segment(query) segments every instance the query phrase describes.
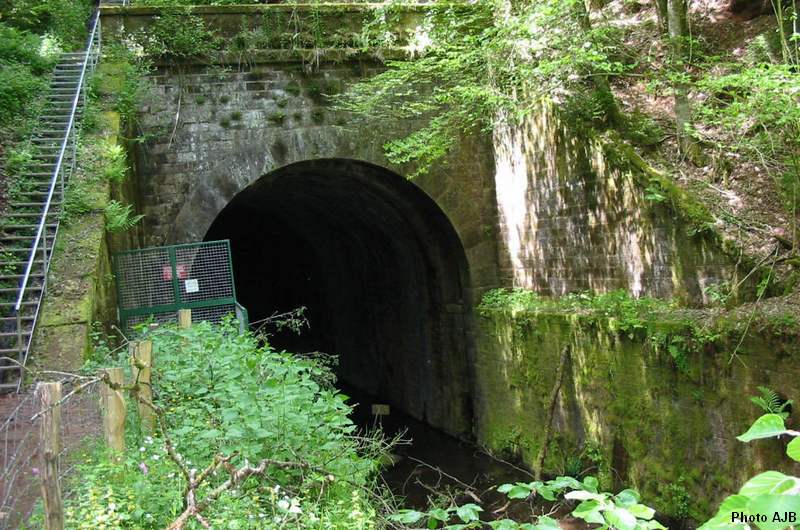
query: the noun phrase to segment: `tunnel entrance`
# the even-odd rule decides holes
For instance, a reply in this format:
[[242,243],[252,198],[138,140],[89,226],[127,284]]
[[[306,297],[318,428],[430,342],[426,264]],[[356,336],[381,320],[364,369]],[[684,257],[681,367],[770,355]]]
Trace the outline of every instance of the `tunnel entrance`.
[[274,346],[297,352],[320,351],[339,355],[338,377],[346,384],[399,408],[409,415],[455,435],[467,435],[471,430],[470,323],[469,275],[463,246],[450,221],[433,200],[414,184],[382,167],[352,160],[328,159],[296,163],[269,173],[236,195],[217,217],[206,234],[205,240],[230,239],[238,297],[254,321],[305,305],[311,328],[298,335],[280,334],[273,337]]

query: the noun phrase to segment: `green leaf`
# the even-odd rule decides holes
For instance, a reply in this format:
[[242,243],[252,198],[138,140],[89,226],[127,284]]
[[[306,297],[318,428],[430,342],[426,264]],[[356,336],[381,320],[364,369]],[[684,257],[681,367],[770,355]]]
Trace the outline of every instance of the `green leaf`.
[[581,514],[598,510],[601,505],[599,501],[594,499],[590,499],[582,502],[576,507],[572,513],[577,517],[581,517],[580,513]]
[[507,519],[498,520],[489,522],[488,524],[492,529],[497,530],[516,530],[519,528],[519,524],[513,520]]
[[547,486],[555,490],[559,490],[564,489],[568,487],[574,489],[583,489],[583,484],[574,478],[567,476],[559,476],[557,478],[547,482]]
[[731,495],[724,500],[721,504],[719,509],[719,513],[725,512],[729,514],[735,511],[742,511],[746,509],[750,498],[744,495]]
[[537,523],[535,527],[538,530],[560,530],[560,526],[557,520],[545,515],[543,515],[538,518]]
[[421,512],[413,510],[401,510],[396,513],[389,515],[388,519],[392,521],[401,523],[406,524],[413,524],[418,522],[425,514]]
[[572,513],[573,516],[584,520],[589,523],[598,524],[605,524],[605,519],[600,511],[601,503],[597,500],[586,500],[578,505]]
[[748,509],[751,514],[758,514],[766,516],[766,522],[760,522],[756,524],[763,530],[781,530],[789,526],[793,526],[795,522],[781,522],[780,519],[785,519],[785,513],[792,513],[797,514],[800,510],[800,496],[790,495],[760,495],[751,499],[748,505]]
[[752,478],[745,483],[740,490],[738,494],[750,497],[767,494],[773,494],[778,493],[792,487],[796,479],[776,471],[767,471]]
[[788,445],[786,451],[787,455],[794,460],[800,462],[800,437],[795,437]]
[[753,440],[778,436],[787,432],[785,426],[783,418],[777,414],[766,414],[758,418],[746,432],[736,438],[743,442],[749,442]]
[[457,508],[456,513],[457,515],[463,522],[468,523],[478,520],[483,509],[479,506],[472,503],[468,503]]
[[648,520],[652,519],[655,513],[654,509],[642,504],[635,504],[627,508],[636,518]]
[[592,499],[600,501],[605,499],[605,495],[590,492],[585,490],[575,490],[569,492],[565,494],[565,499],[576,500],[590,500]]
[[609,525],[610,526],[622,530],[634,530],[637,525],[637,521],[634,515],[624,508],[616,507],[611,510],[605,512],[605,517]]
[[497,491],[500,493],[508,493],[515,485],[513,484],[507,483],[501,485],[497,487]]
[[210,429],[210,430],[203,432],[199,437],[199,438],[204,439],[215,439],[219,437],[220,437],[221,433],[219,430],[215,429]]
[[733,524],[731,520],[731,515],[734,511],[749,514],[746,508],[751,498],[744,495],[730,495],[721,503],[717,512],[714,517],[704,523],[700,528],[707,530],[715,530],[741,528],[742,524]]
[[438,521],[445,522],[449,519],[449,515],[447,511],[443,509],[439,508],[434,508],[428,512],[428,516],[433,519]]
[[525,499],[531,494],[533,490],[532,486],[524,483],[518,483],[514,484],[505,484],[498,487],[498,492],[507,494],[508,498],[513,499]]
[[599,484],[598,478],[591,476],[586,476],[583,481],[583,485],[589,492],[597,493],[597,489]]
[[547,500],[551,501],[555,501],[556,497],[554,492],[551,488],[547,486],[542,485],[536,488],[536,492],[542,497]]
[[630,489],[626,489],[621,491],[615,496],[616,502],[619,505],[625,507],[631,506],[639,502],[640,496],[638,492],[634,490]]

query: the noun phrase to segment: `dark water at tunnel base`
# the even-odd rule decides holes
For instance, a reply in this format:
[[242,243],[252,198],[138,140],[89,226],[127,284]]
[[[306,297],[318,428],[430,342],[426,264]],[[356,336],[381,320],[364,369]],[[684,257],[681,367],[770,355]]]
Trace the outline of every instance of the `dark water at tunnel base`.
[[[463,492],[470,486],[469,490],[479,495],[491,487],[507,482],[532,480],[531,475],[521,469],[490,456],[473,443],[455,438],[394,408],[390,408],[390,414],[386,416],[372,416],[372,405],[386,403],[380,399],[366,394],[345,384],[340,384],[339,388],[349,397],[348,403],[355,408],[350,418],[363,430],[372,430],[378,427],[389,437],[404,432],[402,438],[409,442],[398,445],[392,452],[399,458],[397,462],[383,471],[382,477],[393,492],[404,499],[404,506],[408,508],[427,509],[428,498],[435,491],[443,491],[448,488]],[[476,502],[472,499],[464,502]]]

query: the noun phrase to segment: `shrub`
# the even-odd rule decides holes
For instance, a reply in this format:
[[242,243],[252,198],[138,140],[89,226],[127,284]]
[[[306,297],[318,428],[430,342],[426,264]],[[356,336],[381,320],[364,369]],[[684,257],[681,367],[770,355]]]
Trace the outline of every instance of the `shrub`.
[[221,41],[215,33],[207,28],[202,18],[186,13],[165,13],[155,18],[153,22],[147,29],[136,34],[135,39],[143,48],[146,54],[151,57],[169,58],[177,60],[196,57],[205,57],[210,55],[221,47]]
[[86,28],[85,24],[89,16],[93,2],[86,0],[0,0],[0,10],[6,22],[13,26],[24,30],[28,30],[41,34],[49,33],[56,37],[71,49],[75,49],[83,45],[86,35]]
[[37,94],[46,89],[46,82],[41,78],[34,75],[28,67],[18,64],[9,64],[0,66],[0,125],[8,125],[18,114],[23,112],[30,101]]
[[[270,469],[269,473],[251,477],[235,490],[224,494],[203,513],[213,528],[344,528],[373,528],[377,514],[368,497],[373,490],[372,478],[377,468],[377,455],[363,452],[380,444],[367,446],[351,434],[356,428],[348,418],[349,407],[343,402],[345,398],[329,385],[331,375],[321,362],[264,347],[253,334],[240,335],[235,326],[228,323],[216,327],[204,322],[184,331],[166,327],[152,333],[154,361],[152,386],[154,402],[163,410],[162,420],[182,462],[202,470],[217,454],[230,455],[233,467],[267,458],[306,462],[306,469]],[[166,452],[163,433],[151,437],[138,434],[134,420],[127,431],[129,451],[119,459],[109,459],[101,449],[93,452],[87,464],[81,464],[66,511],[68,528],[91,528],[100,520],[113,521],[113,528],[165,528],[183,508],[184,478]],[[210,478],[210,488],[229,478],[227,472]],[[200,501],[207,490],[201,490]]]
[[40,75],[48,72],[54,64],[57,54],[49,52],[44,54],[40,53],[42,51],[43,39],[37,35],[11,27],[0,22],[0,63],[8,64],[15,63],[27,66],[33,74]]

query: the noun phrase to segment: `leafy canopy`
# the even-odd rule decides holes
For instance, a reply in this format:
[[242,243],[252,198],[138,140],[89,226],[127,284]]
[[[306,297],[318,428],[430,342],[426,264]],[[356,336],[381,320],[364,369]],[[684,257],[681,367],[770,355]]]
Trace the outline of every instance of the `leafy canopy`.
[[611,101],[596,90],[595,79],[623,71],[627,67],[614,57],[619,45],[619,34],[609,26],[590,27],[582,0],[548,0],[522,5],[510,11],[502,1],[480,0],[467,5],[436,3],[431,6],[422,28],[422,43],[409,60],[387,62],[387,71],[356,84],[336,100],[337,107],[354,113],[367,121],[413,120],[418,125],[412,134],[389,141],[384,147],[390,161],[397,164],[414,163],[417,169],[412,176],[424,173],[453,149],[462,135],[491,130],[498,120],[519,121],[531,112],[541,97],[558,103],[561,110],[585,121],[603,119]]

